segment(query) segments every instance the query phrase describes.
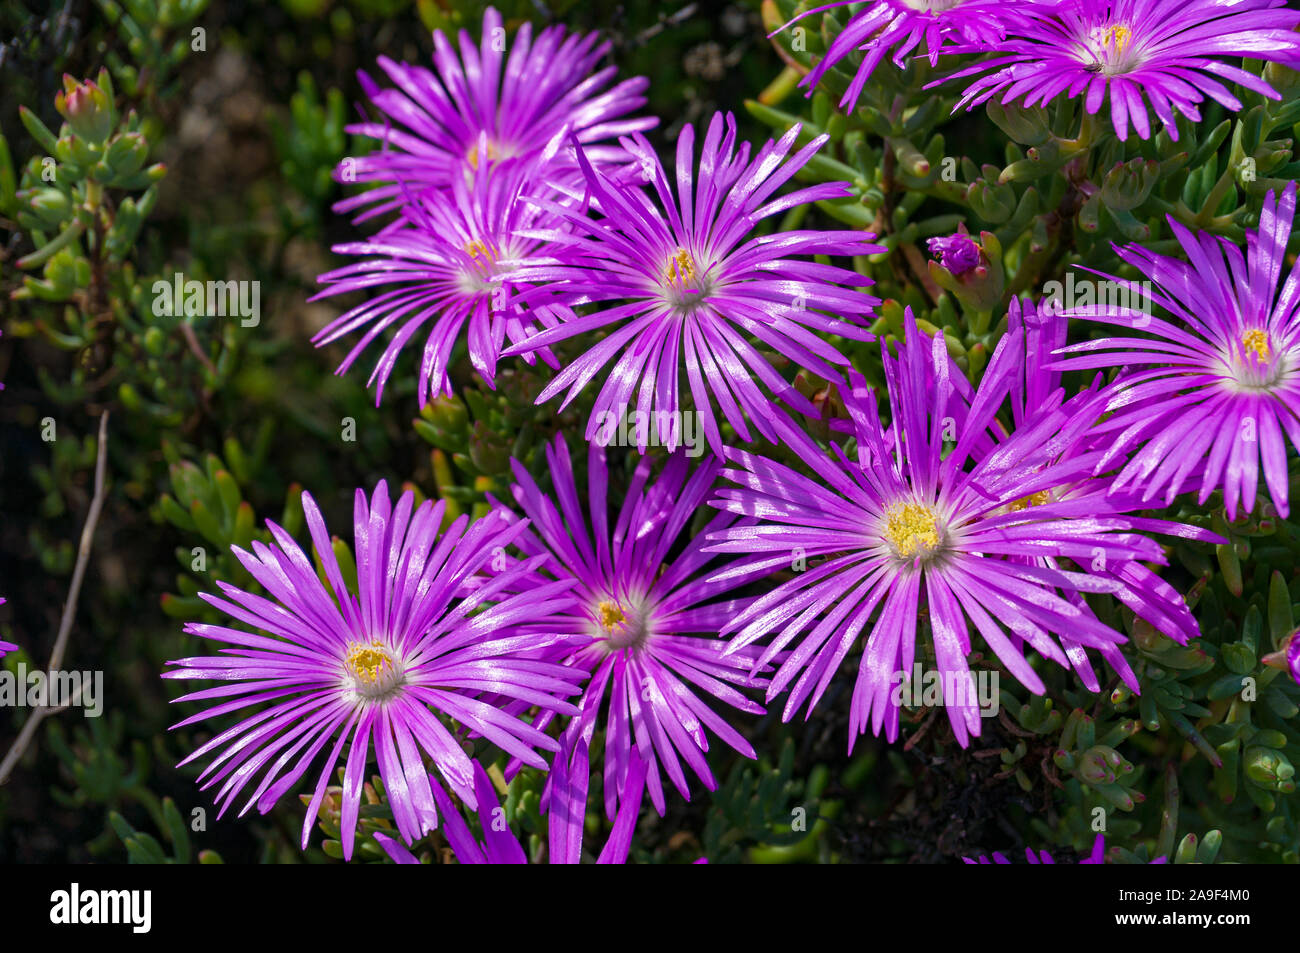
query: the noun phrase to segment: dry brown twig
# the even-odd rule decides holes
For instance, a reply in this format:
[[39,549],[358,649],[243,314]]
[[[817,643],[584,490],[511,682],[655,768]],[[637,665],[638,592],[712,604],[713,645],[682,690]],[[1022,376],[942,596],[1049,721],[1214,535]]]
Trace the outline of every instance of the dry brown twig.
[[[46,668],[47,673],[59,670],[65,654],[91,550],[95,530],[105,499],[107,433],[108,411],[104,410],[100,418],[93,495],[82,530],[77,557],[54,646]],[[0,764],[0,785],[4,784],[14,768],[29,746],[37,728],[47,715],[55,714],[76,703],[78,699],[75,695],[67,704],[35,708]]]

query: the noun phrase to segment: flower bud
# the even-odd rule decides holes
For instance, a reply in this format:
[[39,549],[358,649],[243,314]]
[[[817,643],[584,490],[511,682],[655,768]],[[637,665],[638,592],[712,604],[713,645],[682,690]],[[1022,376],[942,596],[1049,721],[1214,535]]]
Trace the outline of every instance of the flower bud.
[[55,104],[58,111],[68,122],[76,136],[96,145],[101,143],[109,136],[116,122],[113,104],[110,98],[100,87],[90,80],[78,82],[65,73],[64,78],[64,90],[57,94]]
[[931,255],[939,259],[941,265],[958,278],[979,266],[981,258],[981,249],[968,234],[959,232],[949,236],[929,238],[927,242],[927,247]]
[[1110,784],[1115,780],[1115,775],[1108,767],[1100,757],[1094,754],[1085,754],[1079,763],[1076,773],[1081,780],[1090,785]]
[[[991,312],[1001,299],[1005,283],[1005,276],[1001,262],[1001,248],[992,232],[983,232],[977,245],[969,235],[959,234],[931,241],[930,248],[932,254],[940,254],[943,262],[929,261],[930,275],[938,285],[951,293],[967,308],[980,312]],[[971,261],[972,247],[978,256],[976,261]],[[942,243],[936,246],[935,241]]]
[[1294,790],[1294,768],[1284,753],[1278,750],[1261,746],[1247,747],[1244,758],[1244,769],[1247,777],[1261,786],[1276,790]]

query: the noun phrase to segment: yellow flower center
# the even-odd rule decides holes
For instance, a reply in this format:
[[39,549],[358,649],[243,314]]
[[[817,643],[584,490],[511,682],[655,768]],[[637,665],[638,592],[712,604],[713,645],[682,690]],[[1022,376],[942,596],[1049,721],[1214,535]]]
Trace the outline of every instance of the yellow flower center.
[[634,600],[630,609],[612,599],[599,602],[595,609],[595,621],[598,628],[594,634],[603,644],[607,651],[616,651],[638,647],[646,640],[648,633],[647,618]]
[[626,615],[623,609],[616,603],[609,601],[602,601],[598,607],[599,625],[607,632],[613,632],[615,628],[626,624]]
[[1092,62],[1086,64],[1087,70],[1109,76],[1120,75],[1131,71],[1137,67],[1141,58],[1134,51],[1134,33],[1130,26],[1119,24],[1114,24],[1104,27],[1097,27],[1091,31],[1083,45]]
[[[477,171],[479,163],[479,152],[477,142],[470,149],[466,159],[471,167]],[[487,143],[486,152],[487,158],[489,162],[496,161],[499,157],[496,144],[489,140]]]
[[1100,38],[1102,44],[1108,48],[1112,48],[1116,55],[1122,55],[1131,41],[1132,32],[1128,26],[1116,24],[1101,31]]
[[670,283],[683,283],[687,281],[693,281],[696,277],[694,265],[688,252],[684,248],[679,248],[675,256],[668,264],[665,274],[666,280]]
[[1027,496],[1008,504],[1007,509],[1012,512],[1024,510],[1029,507],[1043,505],[1051,501],[1051,493],[1047,490],[1043,490]]
[[391,660],[380,641],[376,640],[368,645],[360,644],[353,644],[348,653],[345,662],[354,678],[369,683],[376,682],[385,664],[391,664]]
[[1271,356],[1270,342],[1266,331],[1259,329],[1254,329],[1244,333],[1241,340],[1244,349],[1248,352],[1254,352],[1261,362],[1267,362]]
[[368,643],[357,642],[349,644],[344,660],[344,667],[358,693],[370,699],[388,694],[401,683],[403,675],[401,666],[394,660],[387,645],[380,640],[376,639]]
[[488,247],[481,240],[473,239],[464,245],[464,250],[472,257],[476,259],[482,258],[485,263],[492,263],[494,259]]
[[941,541],[937,514],[931,508],[918,503],[908,503],[893,507],[885,515],[884,539],[900,557],[908,559],[931,554],[939,547]]

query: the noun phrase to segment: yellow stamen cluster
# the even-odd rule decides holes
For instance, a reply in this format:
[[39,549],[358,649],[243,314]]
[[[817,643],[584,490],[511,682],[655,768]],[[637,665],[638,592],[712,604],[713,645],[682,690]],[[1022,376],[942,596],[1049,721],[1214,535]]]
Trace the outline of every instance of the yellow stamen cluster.
[[[472,168],[477,170],[479,162],[479,153],[477,143],[471,147],[467,156],[467,160]],[[489,141],[486,148],[487,158],[489,162],[494,161],[499,157],[494,143]]]
[[382,641],[374,640],[368,644],[356,643],[351,645],[345,659],[345,665],[352,676],[359,682],[369,685],[374,685],[385,671],[392,668],[393,663]]
[[612,632],[616,628],[626,624],[626,614],[618,604],[610,601],[603,601],[598,605],[599,623],[606,632]]
[[488,247],[481,240],[474,239],[465,244],[464,249],[470,256],[476,259],[482,258],[485,262],[490,263],[493,261],[493,257]]
[[1254,329],[1244,333],[1241,340],[1242,345],[1246,351],[1255,353],[1262,362],[1267,362],[1271,356],[1270,342],[1266,331],[1259,329]]
[[1104,29],[1100,35],[1100,40],[1103,45],[1113,50],[1116,55],[1122,55],[1132,40],[1132,32],[1129,27],[1117,24]]
[[679,248],[674,258],[669,263],[665,272],[666,280],[670,283],[693,281],[696,277],[695,268],[690,256],[685,249]]
[[1043,505],[1051,501],[1051,495],[1050,491],[1045,490],[1026,496],[1007,505],[1008,511],[1020,511],[1032,506],[1036,506]]
[[933,551],[940,544],[940,539],[937,516],[932,509],[917,503],[908,503],[891,509],[886,513],[884,538],[901,557],[910,558],[920,554]]
[[603,644],[606,651],[613,652],[631,649],[636,650],[645,643],[648,637],[647,618],[641,601],[633,599],[628,608],[613,599],[598,602],[594,613],[598,631],[592,634]]

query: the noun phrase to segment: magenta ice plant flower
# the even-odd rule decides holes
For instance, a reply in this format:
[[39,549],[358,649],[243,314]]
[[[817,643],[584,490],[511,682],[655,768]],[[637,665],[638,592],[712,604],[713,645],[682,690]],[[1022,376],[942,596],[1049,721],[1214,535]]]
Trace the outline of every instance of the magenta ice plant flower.
[[980,263],[981,253],[979,245],[967,233],[960,232],[947,236],[928,238],[927,248],[931,255],[939,259],[940,265],[956,276],[960,276],[975,269]]
[[534,39],[531,24],[526,22],[508,39],[500,14],[491,6],[485,11],[478,50],[466,30],[459,33],[459,57],[442,31],[433,33],[435,72],[382,57],[377,63],[394,85],[384,89],[364,73],[358,73],[362,87],[381,115],[369,121],[347,127],[347,132],[377,140],[381,148],[367,155],[344,159],[334,176],[343,183],[381,183],[376,187],[335,205],[342,212],[373,205],[360,219],[401,207],[412,191],[448,188],[455,182],[496,161],[517,158],[533,165],[538,181],[580,180],[571,152],[546,151],[551,142],[574,137],[585,147],[592,163],[612,168],[628,159],[612,141],[615,137],[652,128],[657,120],[629,116],[644,105],[648,80],[640,76],[611,85],[617,71],[613,66],[597,69],[611,48],[594,33],[579,36],[558,25],[545,28]]
[[[1098,834],[1089,855],[1079,860],[1079,865],[1101,865],[1105,863],[1105,839],[1104,834]],[[1009,865],[1013,863],[1003,854],[999,852],[993,852],[991,861],[988,856],[982,855],[977,859],[962,858],[964,863],[970,865],[985,864]],[[1036,852],[1030,848],[1026,848],[1026,859],[1031,864],[1054,864],[1055,862],[1050,854],[1044,850]],[[1149,862],[1158,865],[1167,863],[1167,858],[1161,857]]]
[[[525,864],[529,861],[525,850],[506,823],[505,813],[488,774],[477,760],[474,765],[476,791],[481,838],[476,838],[442,787],[431,777],[430,783],[444,820],[443,832],[460,864]],[[551,864],[575,864],[580,863],[586,813],[588,770],[587,754],[584,747],[576,756],[572,775],[564,758],[557,758],[551,777],[547,862]],[[627,790],[608,838],[596,859],[597,864],[626,864],[641,803],[647,765],[633,749]],[[384,834],[375,834],[376,838],[392,860],[400,864],[418,864],[418,859],[401,843]]]
[[783,438],[814,476],[750,452],[731,449],[725,477],[738,485],[721,491],[713,505],[760,521],[712,531],[709,551],[750,556],[706,581],[725,582],[731,573],[762,565],[803,563],[803,571],[759,598],[727,623],[731,651],[748,650],[761,639],[768,641],[756,664],[780,661],[767,693],[769,700],[789,688],[782,718],[788,720],[805,700],[810,714],[862,633],[867,632],[850,706],[850,745],[867,728],[896,740],[901,706],[895,690],[914,668],[918,635],[928,635],[955,736],[963,746],[980,731],[978,703],[969,664],[972,628],[1012,675],[1035,694],[1044,692],[1044,683],[1024,655],[1025,645],[1064,667],[1071,665],[1062,644],[1108,651],[1126,637],[1100,621],[1078,597],[1085,593],[1109,593],[1161,623],[1161,630],[1180,642],[1198,630],[1184,601],[1155,575],[1128,571],[1144,562],[1168,563],[1162,547],[1142,533],[1154,531],[1186,538],[1218,538],[1182,524],[1126,516],[1104,492],[1075,493],[1073,487],[1088,478],[1100,452],[1071,452],[1101,410],[1092,393],[1029,417],[1007,437],[995,418],[1024,362],[1024,329],[1010,330],[1001,340],[978,388],[972,395],[938,334],[933,341],[921,334],[908,310],[905,343],[884,361],[893,424],[883,427],[865,382],[849,404],[855,420],[859,455],[853,461],[834,443],[834,458],[789,421],[779,423]]
[[855,0],[839,0],[806,10],[782,27],[782,31],[797,24],[806,17],[853,5],[859,10],[850,12],[845,26],[832,40],[825,55],[800,83],[811,94],[826,73],[856,50],[863,54],[863,59],[839,104],[841,109],[852,110],[879,64],[889,56],[900,70],[904,68],[908,57],[920,51],[934,67],[940,54],[953,45],[975,45],[990,50],[998,50],[1006,31],[1006,21],[1018,7],[1030,5],[1024,0],[876,0],[863,4]]
[[569,581],[544,582],[524,595],[502,594],[541,561],[526,561],[502,571],[465,595],[467,584],[525,529],[493,515],[471,524],[463,515],[441,532],[446,502],[415,504],[408,490],[393,507],[382,480],[369,500],[357,490],[354,515],[357,592],[348,589],[319,510],[307,492],[301,500],[321,572],[286,531],[268,520],[273,545],[254,541],[251,554],[235,546],[235,556],[267,593],[264,597],[218,581],[223,596],[203,594],[202,599],[248,628],[190,623],[185,632],[223,644],[218,654],[171,661],[164,678],[216,680],[224,684],[183,695],[175,702],[211,702],[210,707],[177,723],[176,728],[240,712],[240,719],[198,747],[182,764],[211,757],[200,778],[204,789],[220,784],[216,797],[222,813],[260,775],[240,813],[255,806],[265,814],[314,764],[318,773],[303,827],[304,849],[338,761],[345,759],[340,828],[344,856],[351,858],[367,765],[373,750],[399,833],[409,843],[436,827],[438,813],[425,759],[464,802],[475,804],[472,764],[444,718],[535,768],[547,767],[538,750],[559,750],[556,741],[483,698],[506,699],[567,715],[578,711],[562,700],[579,689],[579,672],[534,658],[559,637],[547,623],[564,604]]
[[[17,645],[15,644],[0,640],[0,659],[6,654],[17,650]],[[8,600],[5,598],[0,598],[0,605],[3,605]]]
[[[1280,0],[1063,0],[1055,4],[1027,4],[1004,41],[993,48],[1002,53],[953,74],[954,78],[981,75],[965,91],[957,106],[970,108],[999,95],[1004,105],[1021,99],[1025,105],[1043,105],[1058,96],[1083,97],[1086,113],[1097,114],[1106,104],[1117,138],[1125,140],[1131,127],[1144,140],[1153,132],[1147,105],[1174,140],[1178,139],[1175,112],[1197,123],[1201,118],[1199,105],[1206,97],[1235,112],[1244,106],[1227,84],[1234,83],[1270,99],[1282,98],[1268,83],[1232,62],[1244,57],[1300,65],[1299,11],[1286,8]],[[961,52],[986,52],[988,45],[967,44]]]
[[1285,637],[1279,646],[1277,651],[1264,655],[1260,660],[1262,664],[1281,669],[1286,670],[1295,681],[1300,685],[1300,632],[1293,632]]
[[[1142,500],[1171,502],[1184,488],[1199,482],[1197,502],[1204,505],[1213,491],[1221,490],[1229,520],[1254,509],[1261,468],[1273,505],[1284,518],[1289,514],[1287,444],[1300,449],[1300,265],[1286,273],[1286,250],[1295,213],[1296,185],[1292,182],[1279,200],[1271,193],[1266,197],[1258,229],[1248,231],[1245,251],[1228,240],[1205,233],[1193,234],[1170,216],[1169,222],[1187,260],[1163,256],[1136,245],[1117,247],[1115,252],[1153,285],[1149,301],[1170,313],[1169,321],[1136,308],[1109,303],[1069,309],[1062,314],[1143,333],[1100,338],[1060,349],[1062,369],[1126,368],[1110,390],[1109,417],[1097,430],[1107,436],[1108,451],[1097,464],[1098,471],[1124,464],[1113,490],[1140,490]],[[1100,275],[1133,293],[1142,293],[1140,283]]]
[[863,325],[879,300],[856,289],[872,282],[852,270],[804,259],[816,255],[865,255],[884,251],[863,232],[806,230],[754,235],[755,226],[765,218],[809,202],[849,196],[845,183],[825,183],[775,195],[828,139],[820,135],[791,155],[801,130],[797,126],[750,157],[749,143],[737,145],[734,116],[716,113],[709,124],[695,173],[695,129],[687,123],[677,140],[675,191],[649,142],[641,135],[619,141],[639,160],[650,188],[616,182],[578,155],[598,216],[570,206],[551,207],[570,227],[548,236],[560,264],[523,267],[513,277],[534,288],[520,295],[529,306],[548,302],[599,305],[593,313],[576,315],[503,353],[520,353],[601,330],[605,336],[555,376],[538,397],[539,404],[565,391],[564,407],[621,353],[605,377],[587,426],[586,439],[592,440],[607,420],[624,418],[631,403],[654,424],[650,439],[672,450],[681,443],[677,426],[664,433],[663,421],[678,422],[689,407],[679,392],[684,367],[693,405],[710,447],[719,455],[724,443],[714,407],[745,442],[753,439],[746,420],[763,436],[773,439],[771,393],[806,415],[817,416],[817,409],[772,367],[753,342],[824,378],[837,379],[848,360],[826,336],[835,335],[862,342],[874,339]]
[[[995,420],[972,454],[976,459],[996,452],[1004,441],[1042,415],[1059,411],[1076,417],[1076,425],[1061,431],[1074,437],[1052,443],[1056,461],[1090,453],[1093,460],[1107,443],[1084,425],[1098,417],[1105,399],[1096,395],[1100,377],[1084,392],[1067,399],[1054,353],[1065,344],[1069,321],[1049,308],[1039,312],[1031,302],[1012,299],[1008,315],[1009,331],[1024,331],[1017,338],[1024,346],[1023,356],[1017,352],[1008,383],[1012,426],[1006,427]],[[1137,561],[1110,561],[1103,559],[1090,561],[1089,572],[1116,582],[1115,597],[1152,626],[1184,642],[1197,636],[1197,629],[1181,595],[1144,564]],[[1048,500],[1072,502],[1083,513],[1109,514],[1138,512],[1147,506],[1138,493],[1114,493],[1110,478],[1086,475],[1016,504],[1026,508]],[[1084,646],[1074,641],[1067,630],[1057,634],[1067,658],[1088,690],[1098,692],[1101,686]],[[1139,682],[1117,644],[1098,646],[1098,653],[1134,692],[1140,692]],[[1091,617],[1092,609],[1079,592],[1063,591],[1061,595]],[[1059,569],[1059,561],[1048,555],[1026,558],[1029,563]],[[959,374],[954,365],[950,373]]]
[[[556,227],[555,218],[524,198],[534,172],[520,163],[499,163],[466,179],[458,178],[444,191],[427,191],[404,207],[399,221],[369,239],[334,246],[335,253],[363,257],[359,261],[321,275],[318,280],[327,287],[310,300],[354,292],[379,292],[327,324],[312,340],[319,347],[365,331],[337,370],[343,375],[369,345],[386,330],[395,329],[371,374],[378,404],[402,350],[418,335],[424,339],[417,386],[420,404],[454,392],[448,370],[460,347],[466,348],[472,366],[491,388],[504,343],[524,341],[541,326],[553,327],[560,319],[546,304],[526,311],[511,300],[511,285],[502,276],[529,261],[549,262],[545,245],[533,233],[538,227]],[[557,366],[548,348],[540,349],[544,361]],[[529,364],[536,360],[532,350],[522,355]]]
[[[725,655],[717,634],[747,601],[730,593],[764,572],[735,573],[723,583],[703,579],[713,558],[703,551],[706,532],[732,525],[734,515],[715,513],[703,529],[693,534],[688,528],[712,490],[720,464],[710,456],[693,468],[684,453],[672,454],[653,480],[651,459],[642,457],[631,476],[624,502],[612,521],[607,504],[611,478],[601,446],[589,446],[585,508],[563,438],[558,435],[545,456],[555,489],[548,495],[516,461],[514,497],[531,524],[516,543],[527,556],[546,555],[546,576],[573,582],[568,605],[561,613],[566,638],[562,660],[590,677],[579,703],[580,714],[568,720],[561,739],[570,759],[590,744],[599,726],[604,729],[604,797],[610,819],[620,799],[628,797],[634,746],[648,762],[646,785],[651,801],[662,816],[666,805],[661,773],[689,800],[689,785],[682,763],[712,791],[717,786],[706,759],[710,733],[748,758],[756,755],[749,741],[713,708],[716,701],[753,715],[764,711],[740,690],[763,682],[749,674],[754,665],[754,651]],[[538,726],[551,722],[559,712],[544,711]]]

